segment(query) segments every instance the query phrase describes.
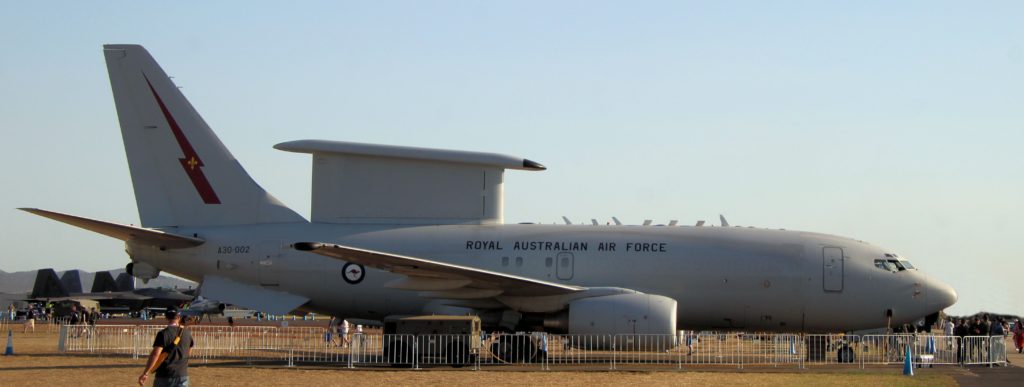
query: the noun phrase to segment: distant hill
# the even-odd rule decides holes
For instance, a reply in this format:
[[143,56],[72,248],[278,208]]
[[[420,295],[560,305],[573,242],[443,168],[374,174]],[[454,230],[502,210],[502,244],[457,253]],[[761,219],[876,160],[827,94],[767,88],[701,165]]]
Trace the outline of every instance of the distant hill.
[[[14,272],[10,273],[0,270],[0,293],[26,293],[31,291],[35,280],[37,271],[30,271]],[[136,288],[153,288],[157,287],[187,289],[194,288],[198,285],[194,282],[164,275],[162,275],[145,284],[140,280],[136,281]],[[83,291],[88,292],[91,288],[95,276],[94,272],[79,270]],[[116,278],[119,274],[124,272],[123,268],[110,270],[112,276]],[[63,275],[64,271],[57,271],[58,276]]]

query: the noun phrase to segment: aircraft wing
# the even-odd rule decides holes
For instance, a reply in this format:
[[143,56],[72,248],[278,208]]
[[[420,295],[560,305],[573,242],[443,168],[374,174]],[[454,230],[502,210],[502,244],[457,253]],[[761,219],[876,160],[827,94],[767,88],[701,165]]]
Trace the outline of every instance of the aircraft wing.
[[96,293],[85,293],[74,295],[70,298],[78,299],[97,300],[121,300],[142,301],[152,299],[152,297],[131,293],[133,292],[100,292]]
[[18,208],[21,210],[68,224],[124,241],[139,242],[171,249],[194,247],[206,242],[202,239],[173,234],[157,230],[113,223],[55,212],[33,208]]
[[448,299],[479,299],[500,296],[549,296],[569,294],[586,290],[586,288],[560,284],[474,268],[424,259],[334,244],[313,242],[303,242],[294,244],[294,249],[310,252],[407,276],[406,280],[386,285],[393,288],[422,291],[425,297]]
[[52,301],[67,301],[88,300],[92,301],[109,300],[140,301],[150,300],[152,297],[133,294],[129,292],[99,292],[97,293],[76,293],[65,296],[49,297],[38,297],[32,298],[26,301],[37,301],[41,300]]

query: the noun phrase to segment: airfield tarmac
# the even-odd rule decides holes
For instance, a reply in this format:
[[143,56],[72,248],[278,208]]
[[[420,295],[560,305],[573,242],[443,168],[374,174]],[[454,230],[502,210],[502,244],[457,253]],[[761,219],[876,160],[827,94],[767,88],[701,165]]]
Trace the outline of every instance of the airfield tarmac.
[[[575,371],[571,370],[541,371],[515,367],[474,371],[465,369],[385,370],[350,370],[343,367],[319,364],[288,367],[284,365],[252,365],[231,361],[211,361],[207,363],[193,362],[190,367],[190,384],[194,386],[219,386],[366,385],[592,385],[741,385],[774,386],[806,385],[847,386],[873,385],[982,386],[1019,385],[1024,375],[1024,367],[977,368],[943,367],[916,369],[913,377],[903,376],[901,367],[883,367],[863,369],[844,367],[814,367],[806,370],[751,368],[740,370],[730,368],[686,369],[682,371]],[[133,385],[146,360],[127,357],[59,354],[56,349],[57,333],[48,332],[45,325],[38,326],[36,333],[21,334],[19,325],[14,325],[14,356],[0,356],[0,385],[65,385],[72,384],[122,386]],[[1013,352],[1008,356],[1013,364],[1024,364],[1024,357]]]

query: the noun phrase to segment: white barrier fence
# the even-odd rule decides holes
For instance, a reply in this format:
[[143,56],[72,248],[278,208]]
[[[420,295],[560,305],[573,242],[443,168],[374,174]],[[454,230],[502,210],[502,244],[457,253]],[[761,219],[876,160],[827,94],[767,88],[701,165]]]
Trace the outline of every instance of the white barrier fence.
[[[542,333],[493,334],[478,338],[461,335],[402,335],[356,334],[341,338],[320,327],[224,326],[194,326],[189,328],[195,343],[191,356],[195,361],[234,360],[247,362],[332,363],[352,368],[382,366],[421,368],[436,366],[472,367],[510,365],[545,369],[568,366],[585,369],[624,369],[681,368],[696,366],[753,367],[790,367],[799,368],[828,365],[843,365],[862,368],[871,365],[903,365],[909,347],[914,366],[999,364],[1007,362],[1004,337],[972,336],[966,337],[923,335],[822,335],[723,333],[689,333],[676,335],[557,335]],[[66,353],[115,354],[136,358],[148,356],[155,335],[163,326],[109,325],[62,325],[57,349]]]

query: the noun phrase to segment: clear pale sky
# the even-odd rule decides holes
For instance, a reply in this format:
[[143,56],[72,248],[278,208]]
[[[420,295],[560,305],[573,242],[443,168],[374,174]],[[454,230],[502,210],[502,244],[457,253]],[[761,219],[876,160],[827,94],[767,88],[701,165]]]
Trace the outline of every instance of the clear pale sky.
[[1019,285],[1024,212],[1024,2],[865,1],[853,2],[784,1],[630,2],[573,1],[455,2],[240,2],[43,1],[6,3],[0,10],[0,129],[2,133],[0,208],[0,269],[11,272],[41,268],[100,270],[127,264],[121,242],[15,210],[19,207],[37,207],[124,223],[139,222],[101,49],[103,43],[139,43],[148,48],[254,178],[284,202],[309,216],[310,157],[271,149],[278,142],[309,138],[498,152],[530,158],[549,166],[548,172],[506,172],[506,222],[559,222],[563,214],[579,223],[616,216],[628,223],[715,220],[720,212],[738,225],[817,231],[866,240],[904,255],[922,270],[955,286],[961,299],[949,312],[962,315],[980,310],[1024,314]]

